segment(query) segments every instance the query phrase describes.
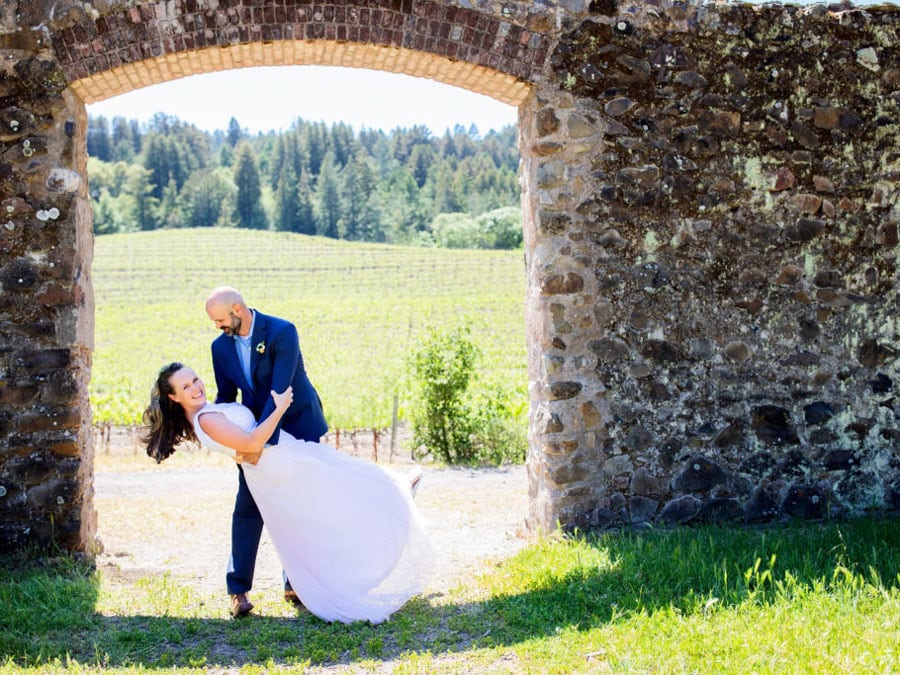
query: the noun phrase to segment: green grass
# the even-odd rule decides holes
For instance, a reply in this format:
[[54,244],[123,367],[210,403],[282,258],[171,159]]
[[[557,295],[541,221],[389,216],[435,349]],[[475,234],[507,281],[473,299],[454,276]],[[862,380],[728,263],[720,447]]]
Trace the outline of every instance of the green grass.
[[525,270],[521,251],[468,251],[361,244],[293,234],[217,229],[168,230],[96,237],[92,275],[95,294],[95,344],[90,391],[95,422],[121,425],[138,423],[158,369],[174,359],[193,366],[214,392],[209,344],[218,334],[203,310],[206,296],[217,285],[232,285],[241,290],[251,307],[295,321],[307,369],[323,400],[331,428],[384,428],[390,426],[395,393],[405,405],[406,357],[429,326],[447,326],[462,320],[471,322],[474,340],[483,353],[479,374],[525,396],[527,374],[524,312]]
[[547,537],[446,596],[415,600],[382,626],[326,624],[306,614],[296,615],[274,595],[256,597],[265,616],[238,621],[225,619],[222,597],[203,597],[167,576],[123,583],[64,557],[44,564],[21,558],[0,563],[0,591],[5,611],[0,614],[0,672],[138,672],[165,667],[184,672],[229,668],[248,673],[328,668],[333,671],[418,673],[497,672],[517,673],[624,672],[695,673],[887,673],[900,671],[900,532],[895,522],[871,518],[836,524],[808,524],[736,530],[713,527],[571,538]]

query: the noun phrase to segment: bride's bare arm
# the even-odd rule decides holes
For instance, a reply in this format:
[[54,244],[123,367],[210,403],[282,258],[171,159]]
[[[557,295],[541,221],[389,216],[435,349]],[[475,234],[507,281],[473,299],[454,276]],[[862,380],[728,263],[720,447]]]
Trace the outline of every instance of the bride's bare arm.
[[218,443],[234,450],[240,455],[239,460],[252,460],[253,456],[259,456],[266,442],[270,438],[282,416],[289,406],[292,400],[292,387],[288,387],[282,394],[271,392],[276,405],[274,411],[250,432],[245,431],[228,420],[224,414],[218,413],[201,415],[199,425],[210,438]]

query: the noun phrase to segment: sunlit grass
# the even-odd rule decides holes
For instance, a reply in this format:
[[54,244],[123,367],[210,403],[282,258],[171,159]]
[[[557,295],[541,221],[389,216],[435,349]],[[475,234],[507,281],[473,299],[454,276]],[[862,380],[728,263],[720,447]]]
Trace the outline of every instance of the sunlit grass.
[[208,597],[167,575],[124,582],[64,557],[46,564],[23,559],[7,561],[0,571],[0,594],[8,611],[0,615],[0,672],[86,672],[93,670],[135,672],[166,667],[182,672],[211,669],[246,672],[293,671],[322,668],[334,671],[418,673],[496,672],[518,673],[623,672],[686,673],[887,673],[900,671],[900,532],[894,522],[873,518],[838,524],[808,524],[736,530],[713,527],[640,533],[610,533],[596,538],[548,536],[448,595],[414,600],[383,625],[330,625],[285,606],[273,588],[256,596],[261,616],[235,622],[226,618],[219,595]]
[[403,411],[407,357],[425,328],[468,321],[483,356],[478,372],[485,380],[502,382],[510,389],[525,392],[526,364],[524,305],[525,272],[522,251],[469,251],[362,244],[294,234],[217,228],[211,229],[169,230],[96,237],[92,271],[96,305],[95,342],[90,389],[95,422],[138,423],[157,370],[175,359],[191,365],[213,386],[210,343],[218,334],[204,312],[205,297],[218,285],[237,286],[252,307],[296,322],[307,369],[322,398],[331,428],[385,428],[391,424],[395,394]]

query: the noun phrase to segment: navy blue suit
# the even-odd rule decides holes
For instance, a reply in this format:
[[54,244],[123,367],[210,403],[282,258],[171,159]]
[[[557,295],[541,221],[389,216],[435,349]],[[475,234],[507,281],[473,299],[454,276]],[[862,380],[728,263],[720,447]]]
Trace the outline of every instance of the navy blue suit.
[[[283,319],[255,312],[250,348],[250,368],[252,384],[247,381],[241,367],[234,338],[223,333],[212,342],[212,359],[217,389],[216,403],[235,402],[240,390],[242,404],[250,408],[257,420],[265,419],[274,409],[275,405],[270,393],[272,389],[282,393],[290,384],[293,388],[293,401],[268,443],[277,444],[281,428],[300,439],[318,442],[328,429],[319,398],[305,371],[296,328],[293,324]],[[246,593],[251,589],[257,551],[263,525],[262,518],[245,481],[239,465],[239,485],[232,522],[232,559],[226,579],[229,594]]]

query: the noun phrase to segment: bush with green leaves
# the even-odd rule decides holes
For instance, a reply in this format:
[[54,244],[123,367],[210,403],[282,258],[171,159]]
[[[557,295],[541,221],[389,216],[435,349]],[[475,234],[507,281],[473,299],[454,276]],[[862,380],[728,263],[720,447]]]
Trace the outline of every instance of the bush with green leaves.
[[475,392],[473,408],[474,413],[473,440],[476,455],[480,462],[495,465],[521,463],[525,461],[527,448],[527,421],[528,401],[527,392],[514,390],[498,384],[491,387],[481,387]]
[[514,249],[522,246],[522,218],[520,209],[516,207],[503,207],[475,216],[465,213],[441,213],[434,218],[430,226],[431,236],[435,245],[443,248],[496,249]]
[[421,458],[430,455],[449,464],[463,464],[519,462],[524,460],[527,443],[525,433],[525,403],[515,405],[516,397],[497,385],[487,388],[478,388],[477,367],[481,352],[470,339],[471,331],[468,324],[442,329],[432,329],[411,356],[411,368],[415,391],[411,413],[416,457]]
[[479,353],[476,346],[469,340],[470,332],[468,325],[443,330],[433,329],[412,356],[412,368],[417,394],[412,411],[414,441],[419,457],[431,454],[448,463],[464,463],[474,460],[474,448],[471,438],[473,416],[465,398]]

